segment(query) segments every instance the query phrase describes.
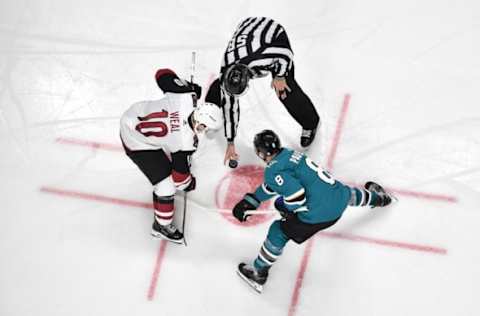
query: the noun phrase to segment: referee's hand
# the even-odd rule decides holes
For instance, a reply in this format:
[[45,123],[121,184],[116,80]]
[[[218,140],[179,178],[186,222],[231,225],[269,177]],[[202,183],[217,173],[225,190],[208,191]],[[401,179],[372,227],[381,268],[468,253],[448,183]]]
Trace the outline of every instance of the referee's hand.
[[229,143],[227,146],[227,147],[224,159],[224,165],[225,165],[231,160],[238,160],[239,157],[237,153],[236,152],[234,143]]
[[283,100],[284,99],[287,97],[287,92],[291,92],[291,90],[289,86],[287,85],[286,80],[284,77],[276,77],[274,78],[273,78],[271,86],[275,91],[278,97]]

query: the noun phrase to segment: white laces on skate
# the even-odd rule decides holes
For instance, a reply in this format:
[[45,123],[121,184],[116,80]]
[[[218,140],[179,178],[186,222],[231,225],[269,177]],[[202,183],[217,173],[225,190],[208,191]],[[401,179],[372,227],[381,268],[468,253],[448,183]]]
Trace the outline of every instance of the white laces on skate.
[[303,129],[302,131],[302,135],[300,136],[304,137],[308,137],[307,138],[311,137],[312,133],[312,130]]
[[162,228],[166,230],[167,232],[171,234],[175,232],[176,230],[177,232],[177,230],[176,226],[172,223],[171,223],[167,225],[162,225]]

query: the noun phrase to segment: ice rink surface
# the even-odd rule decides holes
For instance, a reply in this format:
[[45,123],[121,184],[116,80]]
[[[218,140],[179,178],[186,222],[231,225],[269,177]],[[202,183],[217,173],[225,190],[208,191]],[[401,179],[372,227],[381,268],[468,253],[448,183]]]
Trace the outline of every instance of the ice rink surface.
[[[1,206],[0,235],[0,316],[170,315],[356,315],[462,315],[479,315],[480,269],[479,227],[480,219],[480,112],[478,97],[480,82],[480,3],[474,0],[336,1],[118,1],[2,0],[0,4],[0,186]],[[387,209],[349,209],[335,226],[302,245],[290,243],[272,270],[263,294],[256,294],[235,275],[236,264],[254,259],[273,218],[267,216],[242,226],[217,211],[231,206],[261,181],[262,162],[255,157],[252,147],[253,134],[267,127],[276,130],[286,146],[298,149],[300,129],[270,90],[269,79],[255,80],[241,103],[242,110],[237,145],[241,157],[240,167],[234,171],[222,165],[225,143],[221,133],[212,139],[203,138],[192,164],[199,188],[188,195],[186,226],[188,248],[151,239],[149,235],[152,218],[150,184],[122,152],[118,135],[119,116],[134,102],[163,97],[154,80],[155,70],[166,66],[189,78],[192,50],[197,54],[195,80],[206,89],[218,73],[222,54],[237,23],[246,16],[267,16],[279,20],[287,30],[295,54],[296,78],[316,106],[322,120],[321,132],[307,154],[348,184],[376,180],[395,192],[400,202]],[[183,198],[177,200],[177,221],[182,222]]]

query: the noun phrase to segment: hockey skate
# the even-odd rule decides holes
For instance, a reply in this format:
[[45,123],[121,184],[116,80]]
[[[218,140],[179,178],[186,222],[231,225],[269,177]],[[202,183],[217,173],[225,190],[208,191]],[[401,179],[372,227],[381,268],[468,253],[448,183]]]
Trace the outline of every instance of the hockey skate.
[[383,187],[376,183],[371,181],[369,181],[365,183],[364,188],[369,191],[375,192],[379,197],[379,202],[372,206],[372,208],[377,207],[384,207],[392,203],[397,201],[397,198],[390,193],[387,193]]
[[183,233],[180,232],[173,223],[171,223],[167,225],[161,225],[155,220],[153,221],[151,235],[156,238],[161,238],[175,243],[182,244],[183,244],[184,240],[184,238]]
[[244,263],[240,263],[238,266],[237,273],[240,277],[258,293],[262,293],[263,289],[263,285],[266,283],[268,276],[268,269],[262,270],[263,271],[258,271],[251,265]]
[[310,146],[314,139],[316,134],[316,128],[312,129],[302,129],[302,133],[300,143],[302,147],[306,147]]

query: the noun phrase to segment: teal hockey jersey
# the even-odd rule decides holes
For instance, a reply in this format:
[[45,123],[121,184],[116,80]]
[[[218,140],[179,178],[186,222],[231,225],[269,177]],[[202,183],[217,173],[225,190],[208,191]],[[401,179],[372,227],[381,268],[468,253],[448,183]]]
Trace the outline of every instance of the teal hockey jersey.
[[303,153],[289,149],[283,148],[267,165],[264,174],[264,182],[255,190],[255,196],[261,201],[265,201],[278,194],[283,196],[287,209],[291,212],[297,213],[299,219],[304,222],[312,224],[331,221],[339,218],[347,207],[351,196],[351,191],[349,187],[334,179],[328,172],[324,170]]

